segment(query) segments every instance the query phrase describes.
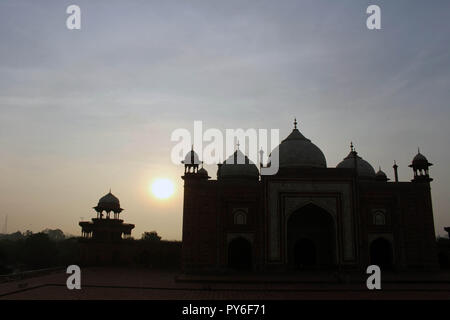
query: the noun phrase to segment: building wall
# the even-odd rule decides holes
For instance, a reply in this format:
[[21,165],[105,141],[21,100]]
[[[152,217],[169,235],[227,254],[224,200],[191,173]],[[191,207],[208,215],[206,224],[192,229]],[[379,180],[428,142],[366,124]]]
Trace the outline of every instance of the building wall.
[[[401,182],[395,183],[372,182],[362,184],[360,190],[361,218],[361,264],[366,265],[370,262],[369,251],[371,242],[381,237],[390,241],[393,247],[394,263],[397,269],[428,269],[437,267],[436,246],[430,188],[428,183]],[[386,224],[381,226],[375,225],[373,219],[376,212],[383,212],[386,217]]]
[[[254,181],[242,181],[238,182],[228,181],[222,181],[217,184],[218,200],[218,212],[217,229],[219,230],[218,237],[217,267],[220,269],[226,269],[228,264],[228,253],[229,244],[235,239],[241,237],[246,239],[252,244],[252,262],[255,269],[261,269],[263,262],[263,235],[262,231],[263,221],[261,201],[261,183]],[[245,215],[246,219],[245,224],[236,224],[234,217],[239,214]]]
[[[401,182],[380,182],[355,179],[352,169],[328,169],[286,171],[258,182],[211,180],[185,180],[183,227],[182,262],[185,270],[226,270],[228,266],[228,246],[233,239],[241,236],[252,243],[253,270],[279,269],[287,265],[286,242],[286,223],[291,213],[305,205],[311,203],[324,209],[332,215],[336,225],[337,257],[338,264],[342,267],[357,268],[363,269],[370,264],[370,246],[373,241],[381,237],[389,241],[393,249],[393,261],[396,269],[435,268],[437,264],[433,216],[429,183]],[[234,221],[234,213],[240,210],[246,212],[247,224],[237,226]],[[375,212],[383,212],[387,222],[383,225],[374,225],[373,216]]]
[[193,180],[185,180],[184,193],[183,219],[182,252],[182,263],[185,270],[196,269],[194,270],[210,269],[217,265],[217,255],[218,241],[217,237],[218,233],[217,225],[218,213],[218,200],[217,181]]

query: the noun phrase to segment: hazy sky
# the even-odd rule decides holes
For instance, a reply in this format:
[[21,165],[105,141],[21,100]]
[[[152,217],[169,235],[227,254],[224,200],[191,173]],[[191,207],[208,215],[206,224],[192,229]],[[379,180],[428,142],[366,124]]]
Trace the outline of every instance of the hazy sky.
[[[410,180],[413,172],[408,167],[419,146],[430,162],[436,164],[431,168],[434,214],[437,234],[444,235],[443,226],[450,226],[450,104],[450,1],[317,1],[232,0],[124,1],[40,1],[2,0],[0,7],[0,227],[8,213],[8,232],[29,229],[36,232],[48,227],[59,228],[68,233],[80,235],[79,220],[94,217],[92,208],[109,189],[120,198],[125,221],[136,224],[133,234],[137,238],[145,231],[157,230],[165,239],[180,239],[182,223],[182,167],[171,164],[170,151],[175,144],[169,140],[175,128],[193,129],[193,120],[202,120],[207,128],[279,128],[283,139],[292,129],[293,118],[298,117],[300,131],[324,151],[329,166],[333,167],[349,153],[349,142],[353,141],[359,154],[376,168],[380,165],[392,180],[392,160],[398,161],[400,180]],[[156,200],[148,193],[148,185],[155,177],[167,177],[176,181],[176,195],[169,201]],[[366,28],[366,7],[371,4],[380,5],[382,12],[382,30],[372,32]],[[71,31],[66,28],[66,9],[71,3],[81,6],[81,31]],[[214,178],[216,168],[208,167]]]

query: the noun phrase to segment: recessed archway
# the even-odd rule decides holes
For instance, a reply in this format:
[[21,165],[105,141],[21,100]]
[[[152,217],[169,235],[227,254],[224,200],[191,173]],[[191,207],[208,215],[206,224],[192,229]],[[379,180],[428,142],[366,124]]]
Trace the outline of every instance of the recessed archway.
[[313,204],[309,204],[292,213],[287,222],[287,253],[288,263],[291,267],[296,269],[319,268],[330,268],[336,266],[336,231],[334,219],[327,211]]
[[228,249],[228,264],[229,268],[236,270],[252,270],[252,246],[249,240],[242,237],[234,238],[229,244]]
[[302,238],[297,240],[294,245],[294,265],[298,268],[315,266],[317,262],[316,251],[316,247],[315,243],[311,240],[306,238]]
[[393,265],[393,251],[392,247],[391,242],[381,237],[371,242],[370,247],[370,265],[377,265],[381,268],[391,268]]

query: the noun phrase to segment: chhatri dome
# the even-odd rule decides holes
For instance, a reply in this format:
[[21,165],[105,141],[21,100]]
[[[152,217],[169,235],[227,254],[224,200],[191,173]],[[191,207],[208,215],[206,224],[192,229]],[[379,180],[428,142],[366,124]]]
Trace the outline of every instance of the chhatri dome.
[[184,164],[185,169],[185,173],[193,174],[197,174],[199,165],[203,163],[199,158],[198,154],[195,152],[192,145],[191,151],[189,151],[186,155],[184,159],[181,163]]
[[110,212],[112,212],[116,215],[123,211],[123,210],[120,206],[120,202],[118,198],[112,194],[110,189],[109,193],[99,199],[97,206],[93,208],[97,212],[100,217],[102,216],[102,212],[106,212],[107,213],[107,217],[109,217]]
[[420,153],[420,149],[418,149],[418,151],[417,155],[413,158],[412,163],[412,165],[417,166],[429,166],[430,164],[427,159],[424,155]]
[[429,177],[429,168],[434,165],[433,164],[429,162],[427,158],[422,154],[420,153],[420,149],[418,149],[418,151],[417,155],[413,158],[412,163],[412,164],[408,166],[413,169],[414,173],[414,181],[426,181],[431,182],[433,179]]
[[358,176],[363,177],[372,178],[376,176],[375,171],[371,164],[359,156],[357,152],[355,150],[352,143],[351,142],[350,147],[351,150],[347,157],[342,160],[336,167],[337,168],[355,168],[355,162],[356,164],[357,172]]
[[183,164],[190,165],[197,165],[201,163],[199,159],[199,157],[197,153],[193,150],[193,145],[191,151],[188,152],[185,157],[184,161],[182,161]]
[[311,167],[326,168],[326,158],[321,150],[301,133],[297,128],[297,122],[295,118],[294,124],[294,128],[287,138],[286,138],[272,151],[271,155],[278,150],[279,154],[279,167]]
[[114,211],[115,212],[121,212],[123,209],[120,208],[120,202],[118,198],[112,194],[110,189],[110,192],[104,196],[100,198],[98,204],[95,208],[97,211],[97,209],[108,212]]

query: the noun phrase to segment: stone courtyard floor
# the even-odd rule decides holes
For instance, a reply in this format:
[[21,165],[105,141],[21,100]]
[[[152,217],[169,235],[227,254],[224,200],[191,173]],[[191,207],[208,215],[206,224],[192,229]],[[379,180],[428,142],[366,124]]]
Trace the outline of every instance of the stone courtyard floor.
[[420,299],[435,300],[450,299],[450,273],[436,272],[432,273],[382,274],[382,290],[367,290],[364,276],[356,274],[345,276],[338,279],[331,274],[259,275],[255,274],[243,275],[183,275],[177,272],[160,271],[140,268],[99,268],[83,268],[81,276],[81,290],[69,290],[66,286],[67,275],[64,270],[25,279],[0,283],[0,299],[65,300],[69,299],[82,300],[101,300],[105,299],[136,300],[148,299],[155,300],[311,300],[339,300],[382,299],[387,300],[410,299]]

